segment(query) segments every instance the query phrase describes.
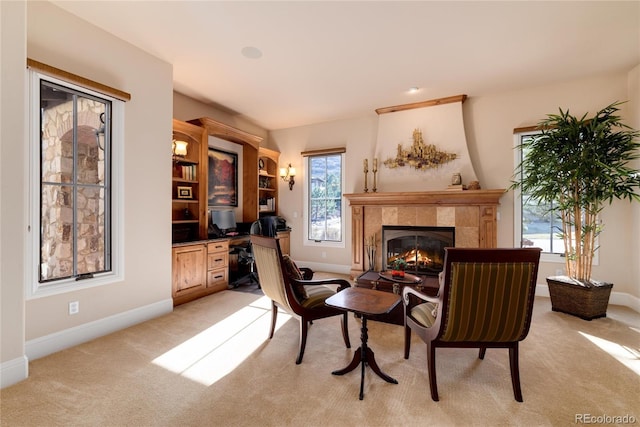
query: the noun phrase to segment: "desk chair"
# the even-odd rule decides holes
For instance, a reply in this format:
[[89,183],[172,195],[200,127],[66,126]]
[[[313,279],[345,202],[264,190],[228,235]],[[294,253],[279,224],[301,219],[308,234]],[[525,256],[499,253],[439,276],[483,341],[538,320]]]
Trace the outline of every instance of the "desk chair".
[[[245,245],[231,245],[232,251],[238,255],[238,261],[239,265],[249,266],[249,273],[248,273],[231,283],[231,287],[235,288],[248,281],[248,284],[256,284],[260,287],[258,276],[255,270],[255,262],[250,240]],[[252,235],[262,235],[261,225],[259,221],[255,221],[251,225],[249,233]]]

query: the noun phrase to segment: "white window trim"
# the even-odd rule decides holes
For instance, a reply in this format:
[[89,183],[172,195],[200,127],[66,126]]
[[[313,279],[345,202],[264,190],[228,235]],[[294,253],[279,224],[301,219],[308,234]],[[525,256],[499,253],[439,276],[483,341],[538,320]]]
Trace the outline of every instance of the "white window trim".
[[[316,241],[308,238],[309,232],[309,223],[308,218],[303,217],[303,231],[304,233],[303,246],[314,247],[337,248],[346,248],[345,237],[345,215],[344,196],[341,201],[341,225],[342,229],[341,236],[341,241],[337,242],[331,241]],[[305,156],[305,163],[304,186],[303,195],[304,203],[303,212],[310,213],[309,198],[309,180],[311,175],[310,172],[310,160],[313,156]],[[340,153],[341,159],[341,193],[344,194],[345,182],[345,152]]]
[[[78,290],[120,282],[124,280],[124,152],[124,102],[108,95],[31,70],[26,70],[29,74],[29,117],[28,126],[29,144],[28,159],[29,165],[28,172],[29,194],[26,202],[29,215],[29,226],[27,232],[27,257],[29,264],[25,271],[25,296],[27,300],[50,296]],[[73,278],[42,284],[38,279],[40,217],[39,219],[40,187],[40,134],[39,87],[42,79],[112,101],[112,122],[111,177],[111,251],[111,271],[95,274],[93,278],[77,281]]]
[[[514,192],[514,247],[518,248],[521,247],[522,229],[522,194],[520,188],[517,188]],[[530,131],[528,132],[514,133],[514,170],[520,162],[521,153],[519,147],[522,137],[539,134],[541,131]],[[546,252],[541,253],[540,261],[544,262],[565,264],[565,258],[561,254],[557,254]],[[593,260],[593,265],[598,265],[598,251],[596,251]]]

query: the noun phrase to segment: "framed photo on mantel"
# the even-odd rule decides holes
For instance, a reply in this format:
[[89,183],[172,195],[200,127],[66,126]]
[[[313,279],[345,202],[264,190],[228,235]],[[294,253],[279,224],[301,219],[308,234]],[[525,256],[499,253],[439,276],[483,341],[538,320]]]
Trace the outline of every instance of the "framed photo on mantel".
[[210,147],[208,153],[208,206],[225,206],[238,207],[238,153],[228,152]]

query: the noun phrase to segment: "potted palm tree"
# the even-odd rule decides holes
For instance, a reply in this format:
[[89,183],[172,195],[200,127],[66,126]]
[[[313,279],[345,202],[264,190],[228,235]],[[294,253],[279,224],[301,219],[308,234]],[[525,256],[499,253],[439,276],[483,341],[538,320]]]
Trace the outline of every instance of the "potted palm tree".
[[511,188],[520,188],[523,196],[544,206],[549,206],[561,219],[562,229],[556,231],[564,242],[564,250],[566,276],[547,277],[553,310],[575,315],[588,320],[606,316],[609,297],[613,284],[592,279],[593,258],[597,248],[597,237],[603,229],[598,216],[606,204],[610,204],[615,199],[626,199],[640,201],[640,172],[632,167],[629,162],[640,157],[639,132],[625,125],[617,114],[620,103],[616,102],[597,112],[593,117],[587,118],[586,114],[580,118],[570,115],[569,110],[549,115],[538,124],[541,132],[518,146],[526,155],[516,168],[518,178],[512,183]]

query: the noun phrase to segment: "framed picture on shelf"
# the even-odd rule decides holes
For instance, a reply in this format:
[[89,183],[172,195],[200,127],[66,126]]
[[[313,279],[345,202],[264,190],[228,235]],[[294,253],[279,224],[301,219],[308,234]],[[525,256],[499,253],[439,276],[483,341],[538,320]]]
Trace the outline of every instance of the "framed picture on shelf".
[[193,198],[192,193],[192,188],[187,186],[177,186],[177,198],[180,199],[191,199]]
[[208,206],[229,206],[238,207],[238,157],[237,153],[223,151],[215,148],[209,147],[208,154]]

